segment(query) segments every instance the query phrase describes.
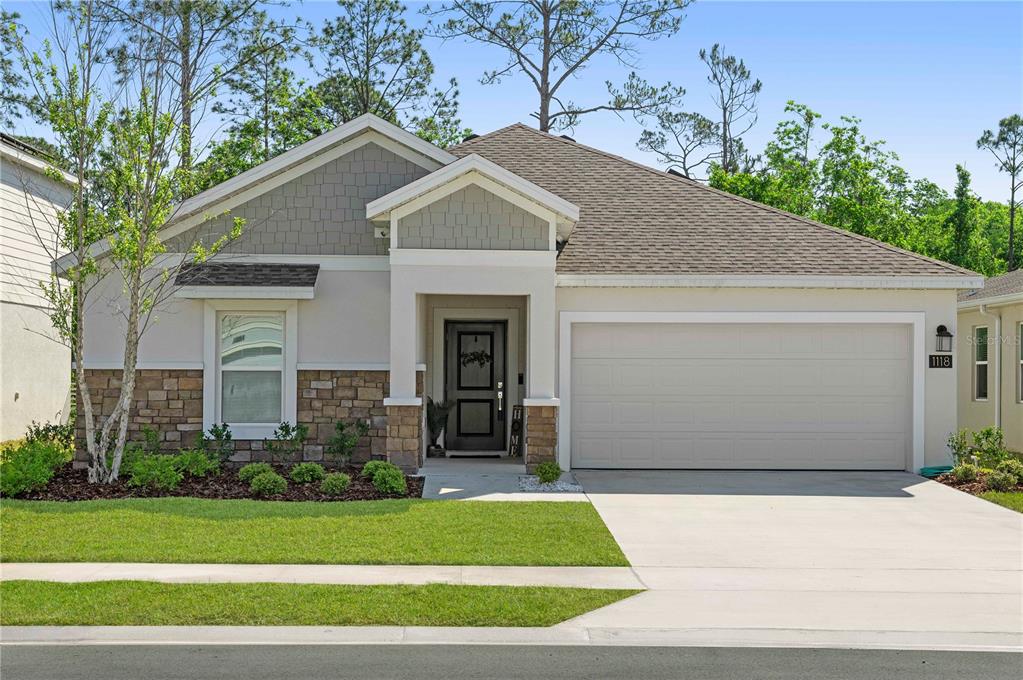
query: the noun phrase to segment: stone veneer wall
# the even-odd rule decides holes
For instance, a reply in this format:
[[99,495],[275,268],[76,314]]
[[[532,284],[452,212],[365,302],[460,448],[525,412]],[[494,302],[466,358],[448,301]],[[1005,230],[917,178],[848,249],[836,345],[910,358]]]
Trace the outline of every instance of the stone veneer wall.
[[525,461],[528,472],[533,473],[537,464],[544,462],[557,460],[557,426],[558,406],[527,406],[525,410],[526,414]]
[[387,406],[387,437],[386,442],[387,460],[398,466],[407,473],[417,471],[421,463],[422,445],[422,430],[423,406]]

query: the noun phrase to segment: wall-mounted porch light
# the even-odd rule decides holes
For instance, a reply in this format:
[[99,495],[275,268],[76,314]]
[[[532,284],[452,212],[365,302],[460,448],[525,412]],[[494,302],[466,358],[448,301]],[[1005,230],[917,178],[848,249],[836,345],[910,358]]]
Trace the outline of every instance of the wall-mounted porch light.
[[952,344],[953,334],[949,331],[945,325],[938,325],[936,331],[936,352],[952,352]]

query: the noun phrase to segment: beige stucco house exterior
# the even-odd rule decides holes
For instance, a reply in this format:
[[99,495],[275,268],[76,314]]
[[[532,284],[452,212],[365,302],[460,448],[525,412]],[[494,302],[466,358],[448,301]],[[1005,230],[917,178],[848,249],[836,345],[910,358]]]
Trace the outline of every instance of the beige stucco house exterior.
[[50,278],[50,262],[61,253],[57,237],[56,213],[65,207],[72,194],[69,186],[48,176],[48,164],[41,152],[7,135],[0,137],[0,441],[23,437],[31,422],[66,422],[69,412],[71,362],[70,351],[55,335],[49,315],[49,304],[39,286]]
[[1023,452],[1023,270],[1018,269],[1003,275],[987,279],[983,288],[962,292],[959,296],[958,322],[960,339],[958,353],[959,371],[959,426],[975,430],[991,426],[1003,428],[1007,448]]
[[[425,451],[424,400],[454,401],[443,440],[449,454],[523,455],[527,466],[554,459],[564,468],[665,468],[913,470],[948,461],[945,438],[956,426],[957,372],[928,366],[939,324],[955,328],[958,290],[979,287],[982,278],[962,269],[792,215],[519,124],[441,150],[373,116],[363,116],[181,204],[164,233],[173,262],[190,242],[223,234],[235,216],[246,219],[245,232],[217,262],[178,274],[176,298],[158,316],[142,341],[133,429],[155,427],[167,447],[185,445],[215,422],[232,425],[238,462],[267,458],[261,442],[281,420],[310,426],[304,457],[318,460],[337,420],[365,419],[372,425],[358,455],[388,458],[410,470],[421,465]],[[90,387],[103,408],[111,407],[123,350],[117,283],[111,282],[91,311],[85,339]]]

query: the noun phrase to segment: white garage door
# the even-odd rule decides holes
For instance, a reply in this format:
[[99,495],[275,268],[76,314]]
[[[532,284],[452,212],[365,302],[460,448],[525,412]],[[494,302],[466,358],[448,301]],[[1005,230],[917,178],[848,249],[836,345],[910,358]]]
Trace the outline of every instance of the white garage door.
[[911,345],[908,325],[802,324],[573,324],[570,408],[572,466],[584,468],[835,469],[905,470],[911,439]]

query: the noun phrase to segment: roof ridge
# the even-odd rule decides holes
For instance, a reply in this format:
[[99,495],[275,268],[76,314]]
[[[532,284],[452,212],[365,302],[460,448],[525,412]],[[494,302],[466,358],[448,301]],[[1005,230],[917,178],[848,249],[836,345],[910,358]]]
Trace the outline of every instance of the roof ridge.
[[473,144],[477,142],[501,133],[513,128],[518,127],[529,129],[529,127],[520,122],[515,122],[482,135],[477,135],[469,139],[465,139],[457,144],[447,149],[448,152],[456,150]]
[[808,225],[876,246],[900,254],[911,256],[919,260],[942,266],[954,273],[976,276],[980,274],[952,264],[892,245],[882,241],[829,225],[771,206],[705,185],[689,178],[668,174],[646,165],[604,150],[571,140],[518,123],[515,123],[470,141],[471,142],[518,127],[544,138],[568,145],[614,160],[619,161],[651,173],[660,178],[682,183],[695,188],[763,210],[795,219]]

